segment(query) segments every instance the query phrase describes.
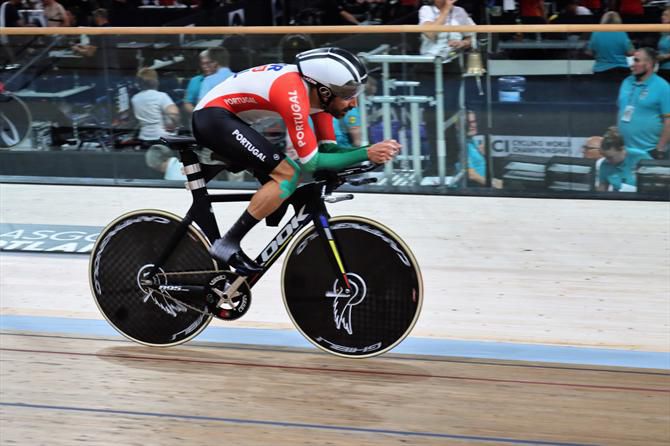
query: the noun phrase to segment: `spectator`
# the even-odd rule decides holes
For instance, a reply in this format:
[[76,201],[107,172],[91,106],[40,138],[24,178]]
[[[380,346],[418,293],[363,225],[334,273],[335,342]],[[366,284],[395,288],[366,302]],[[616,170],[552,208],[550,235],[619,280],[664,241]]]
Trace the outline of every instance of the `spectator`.
[[582,147],[583,158],[588,159],[598,160],[602,158],[601,152],[600,152],[602,144],[603,137],[599,136],[593,136],[586,139]]
[[[475,25],[474,21],[469,17],[466,11],[462,8],[454,5],[457,0],[434,0],[433,5],[424,5],[419,10],[419,25],[450,25],[454,26],[471,25]],[[422,40],[420,52],[423,55],[441,56],[447,58],[450,52],[472,47],[472,34],[464,34],[457,32],[428,32],[421,35]]]
[[595,183],[596,189],[600,183],[599,180],[600,165],[601,166],[604,159],[601,153],[602,142],[603,138],[600,136],[593,136],[586,139],[582,147],[583,158],[597,161],[595,162],[595,170],[596,174],[595,179]]
[[644,15],[644,8],[642,4],[642,0],[619,0],[619,13],[623,16],[627,18],[635,19],[640,17]]
[[70,17],[67,13],[65,9],[61,4],[54,0],[43,0],[43,6],[44,12],[47,22],[47,27],[67,27],[71,26]]
[[333,117],[333,126],[337,143],[340,146],[348,148],[361,147],[361,128],[360,113],[358,107],[355,107],[347,112],[345,116],[339,119]]
[[550,23],[561,24],[578,24],[585,23],[585,21],[590,20],[588,16],[593,16],[593,13],[587,8],[580,5],[579,0],[568,0],[565,4],[564,9],[549,19]]
[[653,72],[656,62],[656,51],[651,48],[642,48],[635,51],[633,64],[631,68],[632,74],[624,80],[619,91],[618,100],[618,126],[626,147],[644,150],[650,153],[654,158],[661,159],[667,156],[668,143],[670,139],[670,85],[662,78]]
[[[628,67],[627,56],[632,56],[634,52],[634,47],[626,32],[594,32],[591,36],[586,51],[587,54],[594,57],[595,61],[593,69],[594,73],[600,73],[618,68],[624,68],[628,74]],[[622,24],[621,18],[618,13],[611,11],[604,14],[601,20],[600,24]]]
[[202,98],[213,88],[221,82],[231,76],[233,73],[228,66],[229,64],[229,56],[227,50],[221,47],[216,47],[208,50],[209,59],[213,62],[213,73],[204,77],[200,88],[199,97]]
[[544,0],[519,0],[519,14],[523,24],[542,24],[546,23],[546,14]]
[[482,142],[475,139],[478,134],[477,117],[473,111],[468,110],[466,114],[467,124],[467,168],[468,186],[473,186],[477,187],[486,186],[487,179],[486,166],[486,162],[484,146]]
[[[662,33],[658,43],[658,60],[660,64],[658,74],[663,77],[666,81],[670,82],[670,31]],[[661,22],[666,25],[670,25],[670,6],[667,6],[663,12],[661,18]]]
[[[116,47],[116,36],[110,35],[92,35],[90,36],[82,35],[80,43],[76,44],[71,47],[72,51],[84,57],[79,67],[79,76],[84,83],[94,85],[96,90],[96,97],[100,97],[105,94],[107,89],[112,87],[114,83],[120,79],[119,63]],[[108,27],[109,23],[107,10],[100,8],[93,11],[92,15],[94,27]]]
[[[474,34],[463,34],[459,32],[429,32],[421,34],[421,55],[440,56],[446,59],[453,58],[456,52],[472,47]],[[419,10],[419,25],[441,25],[454,26],[466,25],[474,26],[474,22],[463,8],[455,6],[456,0],[434,0],[432,5],[424,5]],[[444,106],[445,116],[449,116],[458,109],[458,96],[457,92],[461,82],[463,69],[458,58],[449,63],[442,66],[445,72],[444,81]],[[426,124],[428,151],[431,162],[427,168],[427,172],[431,173],[439,171],[437,152],[437,134],[435,112],[435,107],[429,107],[424,110],[424,120]],[[421,83],[419,94],[435,95],[434,70],[433,64],[419,64],[415,70],[415,74]],[[454,164],[452,161],[446,164]]]
[[204,78],[214,73],[216,68],[215,63],[210,56],[210,50],[205,50],[199,53],[199,63],[202,74],[199,74],[191,78],[187,86],[183,103],[184,110],[188,115],[190,117],[196,104],[201,98],[200,91]]
[[358,25],[365,24],[369,19],[369,17],[371,6],[368,0],[343,0],[338,3],[338,11],[342,24],[349,25]]
[[163,179],[168,180],[186,180],[180,160],[177,158],[176,153],[166,146],[161,144],[155,144],[150,147],[145,154],[145,161],[147,166],[163,174]]
[[[0,28],[7,27],[12,27],[25,26],[25,25],[18,12],[21,2],[20,0],[9,0],[0,4]],[[12,46],[18,43],[14,41],[10,42],[10,38],[5,35],[0,35],[0,45],[2,48],[4,54],[9,62],[14,62],[15,58],[14,52]]]
[[[595,88],[603,89],[606,96],[611,97],[611,92],[617,88],[611,84],[619,85],[624,78],[628,76],[629,72],[627,56],[632,56],[634,52],[634,47],[626,32],[594,32],[591,36],[585,52],[590,56],[594,57],[595,61],[593,67]],[[618,13],[613,11],[609,11],[602,16],[601,24],[622,24],[621,19]]]
[[602,8],[602,4],[601,0],[580,0],[580,5],[584,7],[589,9],[590,11],[594,13],[598,13],[601,9]]
[[18,11],[21,6],[21,0],[10,0],[2,2],[0,6],[0,28],[7,27],[17,27],[25,25],[18,12]]
[[172,134],[176,128],[179,118],[179,112],[177,107],[169,96],[165,93],[157,90],[159,85],[158,76],[156,70],[148,68],[141,68],[138,73],[138,79],[141,91],[133,96],[131,100],[134,114],[139,123],[140,129],[139,134],[139,138],[144,148],[148,148],[152,145],[157,144],[160,137]]
[[601,149],[601,153],[604,158],[598,174],[599,182],[596,190],[603,191],[611,190],[624,192],[631,191],[636,191],[636,181],[635,170],[640,160],[651,159],[648,153],[642,150],[625,147],[623,139],[616,127],[610,127],[603,137]]

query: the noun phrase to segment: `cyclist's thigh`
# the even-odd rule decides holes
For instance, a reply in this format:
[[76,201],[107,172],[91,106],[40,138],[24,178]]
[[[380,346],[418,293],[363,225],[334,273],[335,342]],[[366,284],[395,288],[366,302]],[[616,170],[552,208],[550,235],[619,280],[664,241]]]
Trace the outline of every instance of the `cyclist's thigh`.
[[269,175],[286,156],[282,151],[246,123],[233,114],[224,109],[216,107],[197,110],[193,115],[193,125],[194,135],[198,143],[231,160],[234,164],[238,164],[258,175]]

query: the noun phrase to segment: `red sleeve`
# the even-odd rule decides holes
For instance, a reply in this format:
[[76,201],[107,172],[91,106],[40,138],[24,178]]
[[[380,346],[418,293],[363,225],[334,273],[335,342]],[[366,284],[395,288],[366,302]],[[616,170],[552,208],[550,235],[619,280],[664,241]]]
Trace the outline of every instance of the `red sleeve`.
[[312,119],[315,127],[318,144],[329,143],[336,143],[336,137],[334,132],[333,121],[333,116],[326,112],[320,112],[312,115]]
[[288,73],[277,78],[269,89],[269,101],[275,107],[275,111],[281,115],[286,125],[289,136],[303,164],[309,161],[318,152],[317,139],[309,124],[309,115],[310,105],[306,87],[298,73]]

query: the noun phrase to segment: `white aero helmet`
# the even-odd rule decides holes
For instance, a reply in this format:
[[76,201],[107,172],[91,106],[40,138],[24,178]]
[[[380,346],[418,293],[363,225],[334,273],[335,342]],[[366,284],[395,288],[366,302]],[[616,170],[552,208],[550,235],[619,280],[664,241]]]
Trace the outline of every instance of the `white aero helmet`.
[[345,50],[334,47],[319,48],[302,52],[296,55],[296,63],[300,73],[306,81],[316,86],[323,104],[328,104],[334,96],[348,99],[358,96],[363,89],[367,80],[367,70],[361,61],[353,54]]

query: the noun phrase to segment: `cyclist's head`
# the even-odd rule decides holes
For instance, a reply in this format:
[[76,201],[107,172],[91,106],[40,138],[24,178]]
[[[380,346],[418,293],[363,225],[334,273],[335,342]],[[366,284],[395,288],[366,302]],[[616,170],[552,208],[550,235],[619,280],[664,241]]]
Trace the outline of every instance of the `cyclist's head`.
[[322,104],[322,108],[326,109],[335,96],[347,100],[355,98],[363,91],[368,76],[365,66],[356,56],[345,50],[334,47],[329,48],[319,48],[302,52],[296,56],[296,63],[300,73],[307,82],[315,86]]

